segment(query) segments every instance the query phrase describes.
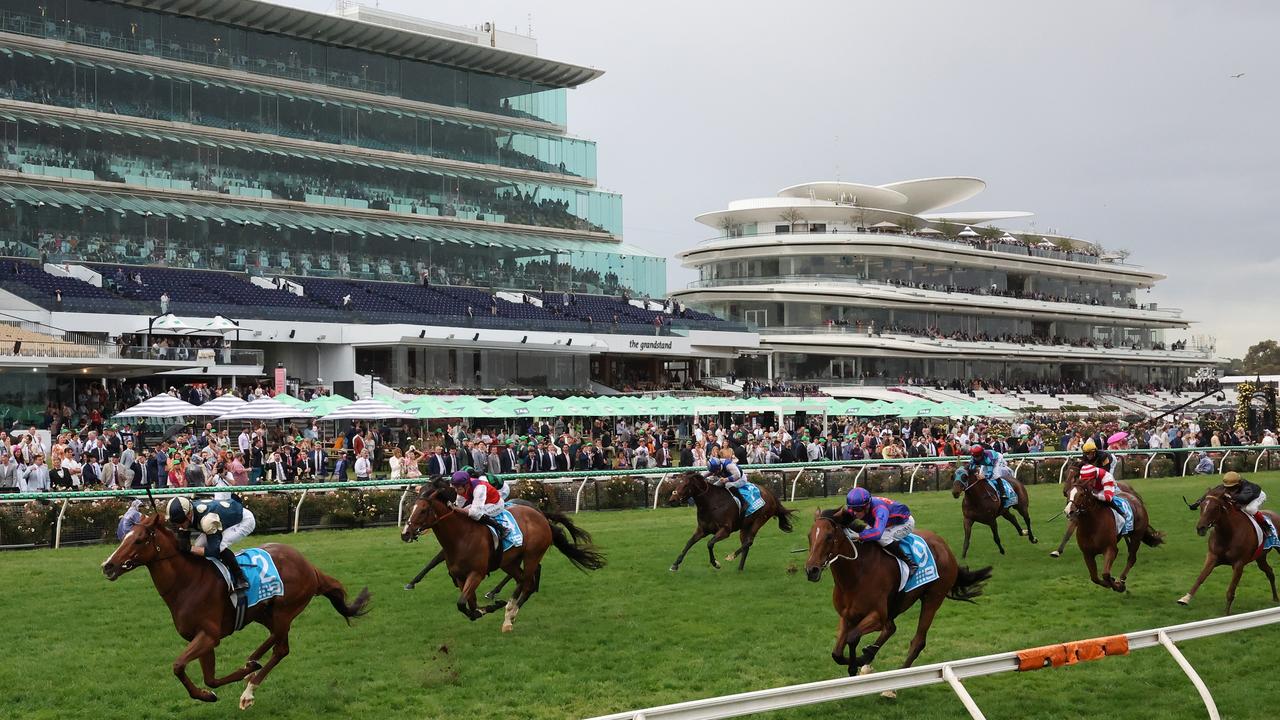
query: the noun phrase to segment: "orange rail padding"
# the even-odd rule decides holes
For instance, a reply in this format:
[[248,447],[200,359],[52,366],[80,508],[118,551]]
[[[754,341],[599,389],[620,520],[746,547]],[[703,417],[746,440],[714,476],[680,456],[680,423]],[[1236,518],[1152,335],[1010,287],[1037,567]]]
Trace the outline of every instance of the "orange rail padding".
[[1112,636],[1046,646],[1019,651],[1017,655],[1019,662],[1019,671],[1028,671],[1074,664],[1078,662],[1101,659],[1108,656],[1127,655],[1129,651],[1128,638],[1123,635]]

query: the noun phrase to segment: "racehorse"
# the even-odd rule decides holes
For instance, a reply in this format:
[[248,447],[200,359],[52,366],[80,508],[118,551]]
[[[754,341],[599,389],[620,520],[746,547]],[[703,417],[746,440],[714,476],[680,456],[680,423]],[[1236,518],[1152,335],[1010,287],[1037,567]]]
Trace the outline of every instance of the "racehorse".
[[[1208,540],[1208,549],[1204,566],[1189,592],[1177,601],[1181,605],[1189,605],[1198,589],[1217,566],[1228,565],[1232,567],[1232,577],[1226,593],[1226,613],[1230,614],[1238,585],[1244,569],[1251,562],[1255,562],[1269,581],[1274,602],[1280,602],[1274,573],[1266,558],[1267,552],[1259,552],[1258,542],[1253,522],[1234,501],[1218,487],[1207,492],[1197,503],[1188,505],[1192,510],[1199,509],[1199,518],[1196,528],[1202,538],[1212,530]],[[1263,513],[1280,528],[1280,516],[1270,511]]]
[[[235,632],[235,613],[224,578],[212,563],[181,550],[177,536],[165,523],[163,513],[154,512],[132,528],[101,568],[109,582],[138,567],[147,566],[155,587],[170,610],[177,631],[190,644],[174,661],[173,672],[193,699],[214,703],[219,697],[211,690],[197,687],[186,674],[186,666],[198,658],[207,688],[214,688],[249,678],[238,704],[243,711],[254,703],[254,690],[261,685],[274,667],[289,654],[289,633],[291,624],[315,596],[324,595],[339,614],[349,621],[368,612],[369,589],[362,589],[353,602],[347,604],[345,588],[339,581],[324,574],[290,546],[272,543],[260,547],[273,558],[283,583],[284,595],[246,609],[244,623],[257,622],[267,628],[269,635],[240,668],[225,677],[216,677],[215,650],[221,639]],[[258,662],[269,648],[273,653],[264,666]]]
[[499,568],[516,581],[516,591],[506,603],[502,632],[512,632],[514,620],[523,604],[539,589],[542,558],[552,544],[577,567],[583,571],[601,569],[606,563],[604,556],[591,546],[591,536],[559,512],[544,512],[528,505],[513,505],[508,508],[517,521],[523,535],[523,544],[499,554],[494,547],[492,534],[488,527],[469,518],[464,511],[454,506],[457,491],[446,485],[433,485],[422,490],[401,535],[404,542],[413,542],[425,530],[433,530],[444,551],[446,568],[460,592],[455,606],[472,621],[504,607],[501,601],[477,608],[476,590],[487,575]]
[[728,488],[713,484],[700,473],[688,472],[679,478],[669,500],[672,505],[682,504],[692,498],[697,509],[697,527],[670,569],[677,572],[691,547],[705,536],[711,536],[707,544],[710,562],[715,569],[722,568],[714,554],[714,545],[734,531],[739,531],[740,547],[726,557],[726,561],[739,560],[738,571],[743,570],[750,549],[759,530],[771,519],[776,517],[781,531],[789,533],[793,528],[791,520],[796,511],[786,508],[767,488],[759,487],[765,505],[744,519],[737,503]]
[[988,525],[991,529],[995,543],[1001,554],[1005,554],[998,532],[997,520],[1002,516],[1012,524],[1020,536],[1027,535],[1032,545],[1038,542],[1032,530],[1030,517],[1028,513],[1029,501],[1025,487],[1017,480],[1009,480],[1017,499],[1014,506],[1027,524],[1025,534],[1010,509],[1003,507],[998,492],[984,478],[976,477],[973,471],[961,468],[957,471],[952,488],[953,499],[964,495],[962,503],[965,536],[962,552],[962,559],[966,557],[970,544],[971,529],[974,522]]
[[[1067,544],[1075,533],[1077,525],[1073,517],[1068,516],[1066,529],[1059,545],[1049,555],[1054,558],[1060,557],[1065,550]],[[1062,490],[1064,498],[1069,498],[1071,488],[1075,486],[1075,481],[1078,477],[1078,465],[1072,469],[1067,481],[1062,484]],[[1137,492],[1126,482],[1118,480],[1115,483],[1117,491],[1141,499]]]
[[[1126,591],[1127,576],[1135,563],[1140,545],[1159,546],[1164,542],[1164,534],[1151,527],[1144,503],[1137,494],[1122,492],[1116,494],[1128,500],[1134,517],[1132,531],[1124,537],[1127,551],[1126,564],[1117,581],[1111,574],[1112,566],[1118,554],[1119,539],[1111,505],[1096,498],[1087,484],[1073,483],[1067,493],[1069,501],[1066,511],[1067,515],[1074,520],[1077,527],[1076,538],[1092,581],[1096,584],[1122,593]],[[1096,562],[1097,555],[1104,555],[1103,576],[1099,579]]]
[[[982,586],[992,575],[990,566],[974,570],[959,566],[947,543],[932,531],[916,530],[928,544],[934,555],[939,575],[938,579],[906,593],[899,592],[900,569],[897,559],[874,543],[853,542],[834,516],[835,511],[815,511],[814,523],[809,533],[809,552],[805,567],[807,579],[814,583],[820,580],[823,569],[830,567],[834,578],[833,605],[840,618],[832,658],[837,664],[847,665],[849,676],[857,674],[862,667],[870,664],[884,644],[896,631],[895,618],[919,601],[921,607],[917,628],[902,667],[910,667],[924,648],[928,631],[940,606],[947,599],[971,602],[982,593]],[[857,646],[862,636],[878,629],[880,635],[857,655]]]

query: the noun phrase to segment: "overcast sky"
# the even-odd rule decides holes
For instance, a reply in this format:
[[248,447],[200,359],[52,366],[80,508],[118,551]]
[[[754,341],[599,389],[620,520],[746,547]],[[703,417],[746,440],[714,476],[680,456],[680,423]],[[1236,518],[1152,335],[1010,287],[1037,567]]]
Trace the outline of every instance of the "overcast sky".
[[[876,184],[918,177],[970,174],[987,180],[988,190],[958,208],[1035,211],[1035,225],[1133,252],[1130,260],[1170,276],[1142,300],[1185,309],[1195,334],[1217,336],[1220,355],[1238,356],[1257,339],[1278,336],[1279,221],[1272,215],[1280,193],[1280,56],[1275,51],[1280,2],[1120,2],[852,2],[612,2],[565,0],[382,0],[381,7],[466,27],[493,20],[503,30],[533,31],[544,57],[602,68],[607,74],[569,94],[569,132],[598,141],[600,186],[623,193],[626,240],[667,256],[716,232],[691,220],[698,213],[722,208],[731,199],[771,195],[786,185],[831,178]],[[683,286],[693,275],[670,262],[670,286]],[[315,10],[332,10],[327,0],[277,0]]]

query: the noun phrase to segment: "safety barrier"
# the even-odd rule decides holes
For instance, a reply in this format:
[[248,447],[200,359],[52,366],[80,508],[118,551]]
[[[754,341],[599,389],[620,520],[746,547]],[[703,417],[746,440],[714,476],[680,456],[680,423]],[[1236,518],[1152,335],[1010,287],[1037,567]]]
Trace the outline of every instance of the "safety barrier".
[[[856,486],[870,469],[897,468],[902,491],[915,493],[917,476],[922,469],[933,468],[936,482],[941,467],[966,462],[968,455],[911,458],[805,462],[744,466],[748,473],[779,473],[785,489],[787,473],[794,472],[785,496],[795,501],[801,478],[808,473],[857,470],[852,482]],[[505,481],[531,480],[553,486],[569,484],[573,497],[574,513],[580,512],[583,506],[583,495],[589,484],[598,489],[600,482],[616,478],[633,478],[645,481],[643,501],[628,506],[657,508],[661,500],[662,487],[673,475],[704,470],[700,466],[639,469],[545,473],[512,473],[500,476]],[[273,494],[297,495],[291,511],[293,521],[288,529],[297,532],[301,527],[303,505],[311,493],[338,490],[402,490],[396,514],[396,525],[403,524],[405,504],[412,487],[423,482],[398,479],[352,482],[299,483],[282,485],[239,486],[233,490],[240,495]],[[62,543],[62,523],[70,503],[114,498],[129,499],[146,495],[145,490],[124,489],[14,494],[0,494],[0,511],[6,505],[31,501],[58,502],[60,506],[50,544],[58,548]],[[1273,452],[1280,449],[1273,445],[1200,448],[1113,450],[1115,456],[1147,456],[1142,477],[1148,477],[1153,459],[1161,455],[1186,454],[1183,473],[1193,453],[1204,451],[1221,454],[1218,464],[1219,471],[1232,453],[1257,452],[1253,471],[1258,471],[1265,456],[1270,463]],[[1058,483],[1064,479],[1069,460],[1080,455],[1072,450],[1042,453],[1010,454],[1005,456],[1018,472],[1024,464],[1061,460],[1057,470]],[[151,491],[157,499],[200,491],[190,488],[164,488]],[[656,478],[650,501],[648,483]],[[570,486],[579,483],[575,491]]]
[[952,689],[973,719],[984,720],[985,716],[962,683],[963,679],[1016,671],[1024,672],[1127,654],[1131,651],[1159,646],[1168,651],[1197,690],[1211,720],[1221,720],[1212,693],[1174,643],[1280,623],[1280,608],[1269,608],[1252,612],[1100,638],[870,674],[755,691],[599,716],[589,720],[717,720],[900,690],[946,682]]

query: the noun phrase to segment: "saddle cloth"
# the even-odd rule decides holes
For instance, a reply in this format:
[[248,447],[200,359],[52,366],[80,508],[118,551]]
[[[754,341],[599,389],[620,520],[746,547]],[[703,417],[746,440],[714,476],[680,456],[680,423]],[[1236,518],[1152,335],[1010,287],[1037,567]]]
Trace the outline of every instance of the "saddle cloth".
[[1010,508],[1017,504],[1018,500],[1016,492],[1011,483],[1007,480],[1002,478],[999,480],[992,478],[987,480],[998,493],[1000,489],[996,485],[997,481],[1003,485],[1004,497],[1002,505],[1003,508]]
[[1253,526],[1256,534],[1258,546],[1257,556],[1260,556],[1264,553],[1274,548],[1280,547],[1280,538],[1277,537],[1276,530],[1274,523],[1270,517],[1263,515],[1270,527],[1270,534],[1264,534],[1263,529],[1252,515],[1245,513],[1245,515]]
[[918,535],[912,534],[898,543],[904,553],[913,559],[917,567],[909,575],[907,566],[903,561],[898,560],[900,579],[899,592],[908,592],[938,579],[939,575],[936,560],[926,540]]
[[1117,494],[1114,498],[1117,502],[1124,510],[1123,514],[1112,508],[1112,512],[1115,519],[1118,536],[1124,536],[1130,534],[1133,530],[1133,526],[1134,518],[1132,506],[1129,499]]
[[[523,543],[523,533],[510,510],[505,508],[495,519],[507,529],[499,550],[505,552],[514,547],[521,547]],[[489,530],[495,544],[497,543],[497,531],[490,526]],[[510,508],[511,503],[507,503],[505,507]]]
[[[252,607],[269,599],[284,595],[283,582],[271,555],[260,548],[250,548],[236,554],[237,562],[245,576],[249,586],[245,594],[245,607]],[[216,558],[208,556],[207,560],[213,563],[223,577],[234,605],[238,603],[238,597],[231,592],[232,582],[229,570]]]
[[[747,482],[737,490],[747,501],[747,507],[744,516],[749,516],[763,507],[765,503],[760,488],[751,482]],[[734,498],[741,508],[741,502],[735,493]]]

